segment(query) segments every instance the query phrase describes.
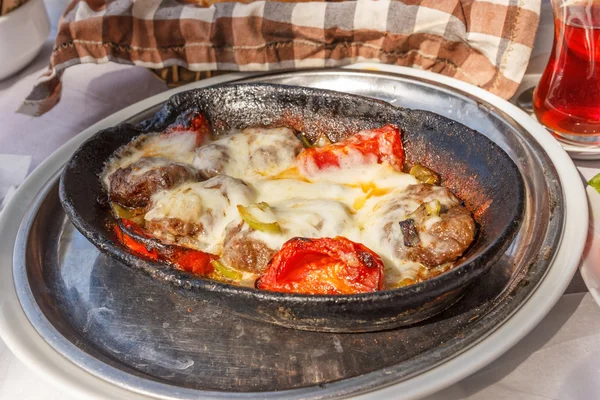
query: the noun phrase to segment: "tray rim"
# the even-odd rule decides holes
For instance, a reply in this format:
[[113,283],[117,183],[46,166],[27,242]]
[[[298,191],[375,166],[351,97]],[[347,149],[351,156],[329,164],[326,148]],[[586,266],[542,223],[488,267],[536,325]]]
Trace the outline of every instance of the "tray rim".
[[[154,96],[125,109],[118,113],[110,117],[91,127],[86,130],[81,134],[77,136],[62,147],[56,152],[47,160],[43,163],[38,168],[26,183],[30,184],[29,186],[35,186],[33,182],[34,174],[43,176],[43,172],[47,172],[48,169],[44,168],[45,171],[40,171],[42,167],[46,167],[50,162],[55,160],[60,163],[59,170],[64,162],[64,159],[62,162],[58,159],[59,153],[69,154],[69,149],[71,154],[78,145],[77,140],[79,137],[79,143],[86,139],[97,130],[96,125],[108,124],[108,119],[113,120],[119,118],[123,119],[134,115],[135,114],[130,112],[135,108],[140,108],[142,103],[147,104],[151,107],[154,103],[150,104],[152,100],[158,100],[161,98],[165,98],[174,93],[178,91],[191,89],[189,88],[194,87],[198,87],[197,83],[196,85],[191,85],[191,87],[177,88],[180,90],[173,91],[169,91],[161,93],[160,95]],[[519,333],[519,330],[512,330],[518,333],[511,336],[518,336],[517,338],[513,337],[511,341],[509,341],[508,347],[504,346],[505,348],[501,349],[499,354],[498,352],[498,348],[495,349],[497,354],[494,356],[488,356],[487,360],[479,360],[479,364],[471,364],[471,368],[465,368],[469,370],[466,374],[463,370],[463,375],[465,376],[469,373],[474,371],[473,365],[482,366],[486,363],[491,361],[493,359],[491,357],[495,358],[505,351],[517,341],[522,336],[535,326],[539,321],[546,313],[554,303],[559,298],[567,284],[569,283],[572,275],[575,271],[575,269],[578,265],[578,259],[570,263],[574,265],[569,268],[565,268],[564,264],[561,266],[563,274],[561,283],[565,286],[561,289],[560,289],[560,285],[554,285],[554,297],[552,297],[552,301],[548,302],[546,297],[545,305],[549,305],[546,311],[538,312],[536,316],[538,321],[533,322],[536,318],[531,319],[531,315],[527,315],[525,321],[529,323],[524,325],[531,325],[530,327],[526,328],[527,332],[523,333],[523,328]],[[394,72],[399,73],[404,76],[413,77],[418,79],[420,78],[435,84],[436,81],[452,88],[458,89],[461,91],[469,93],[475,97],[483,97],[481,96],[477,96],[475,89],[478,89],[464,83],[456,81],[450,78],[442,77],[432,73],[424,71],[418,71],[420,73],[415,73],[417,71],[404,68],[396,67],[391,71],[385,71],[388,72]],[[516,312],[500,325],[479,343],[468,349],[464,352],[458,355],[454,358],[442,364],[441,366],[435,367],[431,370],[430,370],[418,375],[416,378],[423,377],[423,376],[435,371],[435,370],[458,360],[456,359],[469,354],[466,353],[470,353],[479,346],[483,344],[493,335],[498,333],[498,331],[502,328],[515,317],[515,315],[522,311],[522,310],[532,299],[539,291],[539,287],[532,293],[530,298],[526,300]],[[570,160],[559,146],[557,143],[552,149],[552,142],[547,141],[551,151],[549,152],[547,148],[540,143],[544,149],[548,154],[553,164],[556,164],[556,160],[553,159],[552,154],[558,160],[563,162],[568,161],[562,169],[570,169],[570,171],[564,171],[557,168],[557,172],[563,184],[563,189],[567,186],[564,181],[562,175],[570,175],[566,173],[568,172],[571,174],[577,172],[574,166]],[[428,378],[437,380],[432,381],[437,383],[432,390],[430,383],[428,386],[429,391],[425,392],[414,393],[414,387],[413,389],[413,393],[409,393],[405,390],[402,392],[410,396],[418,394],[423,395],[432,392],[441,388],[442,387],[452,383],[461,378],[456,376],[456,368],[454,368],[454,378],[447,376],[444,383],[440,384],[440,378]],[[528,128],[521,123],[520,125],[531,134],[535,137],[536,135],[534,133],[540,134],[540,130],[544,129],[532,120],[531,121],[532,125]],[[507,104],[510,112],[510,107],[514,107],[500,99],[492,97],[491,99],[482,99],[485,101],[493,105],[495,100],[495,102],[500,102],[500,106],[504,106],[505,107],[498,107],[505,112],[507,111],[506,108]],[[373,394],[381,395],[384,390],[391,388],[396,388],[401,385],[415,379],[415,378],[410,378],[400,383],[393,384],[377,391],[366,394],[366,395]],[[541,279],[540,284],[540,288],[547,280],[548,276],[556,262],[557,257],[558,258],[561,248],[564,252],[564,246],[560,246],[558,251],[557,256],[553,263],[549,266],[547,274]],[[567,224],[569,215],[568,211],[569,207],[569,196],[565,196],[565,205],[567,206],[565,212],[565,230]],[[518,115],[514,115],[514,113],[509,113],[509,116],[513,118],[518,124],[517,116],[522,118],[524,116]],[[0,220],[0,224],[6,220],[9,213],[5,213]],[[571,253],[578,254],[577,242],[576,244],[569,249],[577,251]],[[205,81],[203,82],[205,85],[219,83],[211,79],[211,82]],[[351,69],[359,69],[364,68],[364,64],[362,65],[356,65]],[[19,190],[18,195],[25,191],[25,189],[28,185],[25,184],[22,186],[23,190]],[[457,83],[467,86],[467,91],[463,88],[457,87]],[[376,68],[380,70],[385,70],[384,66],[377,65]],[[573,190],[565,190],[565,192],[571,194],[571,198],[572,196]],[[581,240],[581,250],[583,250],[583,245],[585,242],[585,240]],[[16,201],[17,196],[15,196],[15,200],[13,200],[9,206],[13,205]],[[242,78],[253,75],[255,74],[244,74]],[[232,74],[235,76],[231,79],[236,79],[235,75],[236,77],[243,74]],[[587,215],[585,215],[584,222],[587,223]],[[449,82],[444,82],[442,78],[446,78]],[[0,317],[0,328],[2,328],[2,322]],[[55,169],[50,173],[56,173],[57,169]],[[581,213],[578,213],[576,216],[582,217]],[[0,329],[0,333],[4,333],[4,329]],[[44,180],[44,186],[49,180]],[[7,343],[12,350],[14,348],[8,343]],[[128,115],[118,115],[126,113]],[[577,236],[575,232],[575,234],[570,236]],[[223,79],[214,79],[219,80],[223,81]],[[34,195],[38,195],[37,191]],[[368,68],[373,70],[373,67]],[[391,389],[395,392],[396,389]],[[480,88],[478,90],[483,92]],[[583,197],[585,200],[585,193]],[[132,394],[129,391],[128,394]],[[529,122],[525,120],[524,122]],[[576,210],[578,208],[573,208]],[[484,92],[485,95],[487,92]],[[578,224],[581,226],[581,223]],[[557,290],[558,287],[560,290]],[[539,310],[539,307],[536,308]],[[430,379],[429,382],[432,382]],[[127,111],[131,111],[127,113]],[[537,137],[538,141],[540,141]],[[49,175],[48,173],[45,175]],[[556,296],[556,292],[558,293]],[[583,188],[579,189],[582,190]]]

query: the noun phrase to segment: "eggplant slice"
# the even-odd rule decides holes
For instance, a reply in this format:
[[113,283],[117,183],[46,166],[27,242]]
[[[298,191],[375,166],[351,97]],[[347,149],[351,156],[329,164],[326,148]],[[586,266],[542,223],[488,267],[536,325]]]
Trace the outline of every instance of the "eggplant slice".
[[[78,230],[103,252],[129,266],[144,272],[155,280],[171,286],[192,297],[217,303],[244,317],[298,329],[333,332],[362,332],[383,330],[411,324],[424,320],[440,312],[468,293],[468,286],[493,266],[514,239],[523,217],[525,192],[523,180],[515,164],[503,150],[485,136],[456,122],[431,112],[398,108],[378,100],[326,90],[269,84],[240,84],[204,88],[176,94],[166,102],[154,117],[136,126],[125,123],[99,132],[79,147],[65,166],[60,183],[60,199],[67,215]],[[324,135],[333,141],[338,141],[355,132],[391,123],[401,127],[408,165],[421,165],[439,173],[444,184],[461,199],[473,214],[478,225],[477,237],[467,252],[457,262],[454,268],[427,281],[397,289],[365,294],[335,296],[290,294],[262,291],[220,283],[177,270],[165,264],[145,260],[127,251],[117,240],[111,228],[115,221],[106,202],[107,193],[103,189],[99,177],[106,162],[117,149],[142,133],[161,131],[192,109],[200,110],[207,117],[216,136],[232,128],[242,129],[248,127],[288,127],[303,133],[311,143]]]

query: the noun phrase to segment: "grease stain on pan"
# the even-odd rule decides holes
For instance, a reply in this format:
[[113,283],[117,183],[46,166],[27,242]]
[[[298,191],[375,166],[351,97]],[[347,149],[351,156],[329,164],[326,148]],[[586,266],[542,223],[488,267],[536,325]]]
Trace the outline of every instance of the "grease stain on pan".
[[96,322],[97,322],[98,316],[99,315],[103,313],[114,313],[114,311],[105,307],[97,307],[99,308],[94,308],[90,309],[87,313],[87,319],[86,323],[82,329],[83,332],[87,332],[90,331],[91,326]]
[[342,344],[340,340],[337,336],[334,336],[333,339],[333,344],[336,351],[337,352],[339,353],[343,353],[344,351]]
[[184,370],[189,368],[194,365],[194,361],[189,358],[182,359],[178,359],[168,355],[166,352],[161,352],[149,346],[146,346],[139,349],[139,357],[151,364],[155,364],[165,368],[179,370]]

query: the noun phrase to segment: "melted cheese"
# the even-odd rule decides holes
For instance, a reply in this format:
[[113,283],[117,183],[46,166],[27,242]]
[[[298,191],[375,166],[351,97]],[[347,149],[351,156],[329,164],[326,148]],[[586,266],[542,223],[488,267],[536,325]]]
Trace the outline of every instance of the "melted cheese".
[[[178,243],[215,254],[220,254],[228,227],[241,226],[252,238],[263,242],[269,247],[276,250],[292,237],[306,237],[310,238],[344,236],[353,241],[362,243],[381,256],[386,267],[385,280],[390,287],[405,280],[413,282],[419,280],[424,267],[419,263],[403,259],[397,249],[403,238],[398,221],[402,221],[425,201],[439,200],[442,206],[453,207],[459,202],[442,188],[435,189],[425,198],[407,194],[407,186],[419,183],[414,176],[397,171],[387,163],[380,164],[359,152],[349,151],[348,156],[342,159],[340,167],[321,171],[309,162],[299,170],[295,163],[296,157],[302,146],[291,129],[280,128],[276,129],[249,129],[226,136],[195,149],[195,134],[180,132],[164,135],[153,135],[137,139],[108,162],[103,178],[106,182],[111,173],[144,157],[160,156],[135,172],[141,174],[159,164],[176,161],[218,175],[204,182],[184,184],[152,195],[151,205],[145,216],[146,221],[176,220],[198,226],[196,232]],[[240,217],[237,205],[247,206],[265,201],[270,207],[263,211],[253,209],[255,218],[264,223],[277,223],[282,231],[275,233],[252,230]],[[430,229],[441,218],[433,217],[424,222],[425,229]],[[420,237],[426,246],[432,237],[421,231]],[[156,237],[164,238],[163,232],[155,232]]]
[[151,209],[145,214],[145,220],[150,221],[175,219],[196,225],[200,228],[193,239],[197,248],[203,251],[218,254],[221,250],[226,228],[231,223],[240,221],[237,205],[247,205],[253,203],[255,199],[255,194],[253,189],[240,180],[224,175],[220,175],[203,182],[186,183],[173,189],[159,192],[153,195]]
[[307,176],[307,179],[312,182],[327,182],[345,185],[353,187],[360,187],[377,191],[387,192],[396,189],[404,189],[409,185],[418,183],[415,177],[411,175],[397,171],[387,163],[379,164],[357,165],[353,167],[346,166],[340,169],[332,168],[314,172]]
[[208,145],[198,148],[193,161],[194,167],[200,170],[217,171],[222,174],[242,179],[250,179],[258,177],[275,175],[292,166],[302,146],[292,130],[287,128],[248,128],[239,133],[221,138]]
[[197,134],[193,131],[176,131],[158,136],[151,136],[145,143],[143,147],[143,153],[145,157],[156,156],[166,157],[171,160],[189,164],[192,162],[196,145],[196,140]]
[[336,173],[351,170],[355,171],[357,165],[364,166],[373,165],[377,165],[377,156],[374,154],[364,154],[355,148],[351,147],[344,149],[343,157],[338,158],[339,166],[335,168],[331,168],[326,170],[321,170],[312,158],[307,159],[306,162],[301,164],[301,171],[303,175],[311,177],[322,177],[332,172]]
[[[387,271],[399,280],[406,279],[417,279],[420,264],[403,259],[399,253],[398,243],[403,243],[403,236],[399,222],[405,219],[419,207],[422,203],[437,200],[445,207],[453,207],[458,205],[458,200],[442,187],[432,187],[431,192],[425,196],[406,193],[405,188],[395,190],[383,196],[370,198],[365,205],[356,215],[357,224],[361,227],[361,243],[378,253],[384,262]],[[419,237],[425,247],[432,244],[433,237],[425,232],[419,232]],[[440,217],[434,216],[427,219],[424,223],[424,228],[429,229],[434,224],[440,221]]]
[[294,237],[304,237],[311,238],[343,236],[356,241],[360,235],[349,208],[341,202],[332,200],[293,198],[294,199],[271,204],[271,208],[276,220],[281,228],[281,233],[270,233],[259,231],[252,231],[252,237],[265,242],[271,249],[278,249],[288,240]]
[[[141,159],[145,157],[156,157],[156,160],[162,160],[165,164],[173,161],[187,164],[191,164],[194,157],[194,150],[196,146],[196,133],[192,131],[176,131],[166,134],[152,133],[141,136],[137,138],[119,150],[107,163],[101,175],[101,179],[107,189],[109,186],[109,176],[120,168],[125,168]],[[149,169],[158,165],[149,165]]]
[[304,199],[311,200],[315,199],[332,200],[341,202],[352,208],[357,203],[366,198],[365,193],[359,188],[320,182],[311,183],[295,179],[262,179],[251,183],[256,190],[261,201],[273,204],[291,199]]

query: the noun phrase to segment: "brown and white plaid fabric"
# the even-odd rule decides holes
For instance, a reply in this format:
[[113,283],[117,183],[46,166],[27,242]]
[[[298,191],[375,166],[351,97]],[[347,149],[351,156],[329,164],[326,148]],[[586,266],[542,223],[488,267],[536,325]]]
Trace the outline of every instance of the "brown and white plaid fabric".
[[62,19],[48,71],[41,77],[19,111],[39,115],[49,110],[59,100],[61,87],[60,78],[65,69],[75,64],[113,62],[131,64],[154,69],[177,65],[196,71],[218,70],[237,71],[268,71],[288,69],[331,67],[364,61],[417,67],[457,78],[481,87],[508,99],[516,90],[527,66],[539,19],[540,0],[367,0],[332,2],[279,2],[259,1],[248,3],[218,2],[208,7],[201,7],[186,0],[75,0],[69,5]]

